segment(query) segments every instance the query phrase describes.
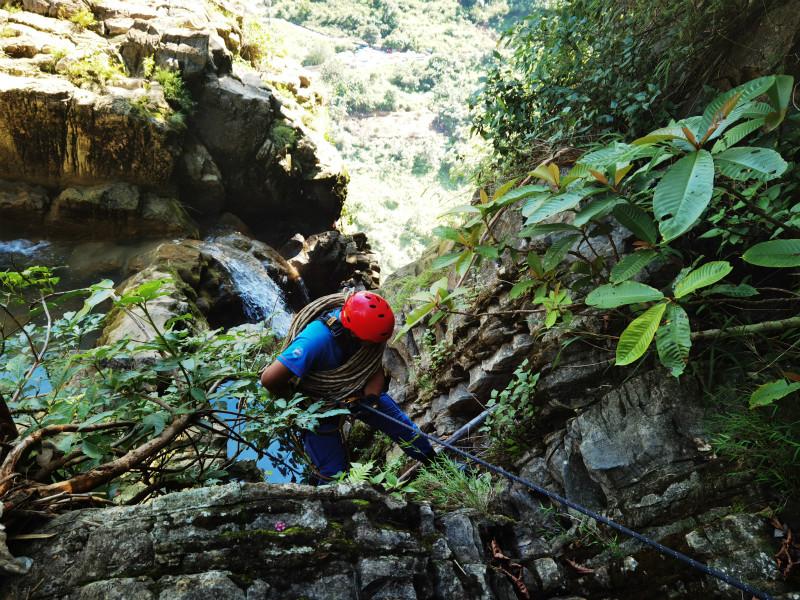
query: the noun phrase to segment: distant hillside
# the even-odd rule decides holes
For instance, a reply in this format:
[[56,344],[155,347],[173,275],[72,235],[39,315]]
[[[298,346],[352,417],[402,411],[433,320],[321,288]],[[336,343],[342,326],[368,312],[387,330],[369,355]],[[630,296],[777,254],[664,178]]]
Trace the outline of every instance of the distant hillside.
[[437,216],[455,204],[463,203],[467,173],[480,155],[482,147],[469,137],[468,97],[478,89],[487,60],[496,45],[499,29],[524,5],[533,5],[533,1],[508,3],[504,1],[476,2],[449,0],[333,0],[326,2],[278,0],[269,8],[269,27],[279,51],[317,73],[328,95],[331,120],[327,136],[343,154],[352,179],[342,227],[367,231],[387,273],[417,257],[429,241],[429,233]]

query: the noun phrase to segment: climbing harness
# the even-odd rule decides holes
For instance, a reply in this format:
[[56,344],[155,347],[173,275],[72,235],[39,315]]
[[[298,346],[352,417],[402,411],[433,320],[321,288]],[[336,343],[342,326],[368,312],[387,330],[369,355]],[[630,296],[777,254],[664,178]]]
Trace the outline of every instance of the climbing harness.
[[[372,375],[381,368],[384,348],[384,344],[364,344],[346,363],[335,369],[308,373],[297,384],[298,390],[308,396],[323,399],[331,403],[337,403],[350,397],[358,395]],[[334,309],[342,306],[348,297],[344,292],[322,297],[307,305],[296,314],[290,327],[281,350],[285,350],[304,327]]]
[[765,592],[756,589],[745,583],[735,579],[720,570],[704,564],[684,554],[670,548],[644,535],[632,530],[570,500],[529,481],[511,473],[476,456],[460,449],[447,442],[436,437],[416,429],[403,422],[383,413],[364,403],[363,408],[404,427],[427,439],[509,480],[520,484],[550,499],[589,517],[654,549],[662,554],[680,561],[705,574],[716,578],[736,588],[762,600],[772,600],[771,596]]

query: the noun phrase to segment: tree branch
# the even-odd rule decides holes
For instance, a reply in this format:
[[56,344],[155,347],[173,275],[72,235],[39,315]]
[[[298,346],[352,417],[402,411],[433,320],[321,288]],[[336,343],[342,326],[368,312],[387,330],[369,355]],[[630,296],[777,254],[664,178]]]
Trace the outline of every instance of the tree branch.
[[177,417],[159,436],[136,448],[119,458],[104,464],[90,471],[77,475],[69,480],[48,485],[37,488],[37,494],[54,493],[62,491],[72,494],[88,492],[110,481],[119,475],[132,469],[168,445],[190,425],[196,414],[188,413]]
[[10,489],[16,465],[19,461],[30,448],[45,437],[67,432],[74,432],[79,430],[87,432],[135,426],[135,422],[116,422],[114,423],[96,424],[83,427],[77,424],[51,425],[35,431],[20,441],[9,453],[0,467],[0,498]]
[[721,329],[717,329],[695,332],[691,334],[692,341],[705,340],[717,338],[756,334],[769,333],[800,328],[800,316],[786,319],[774,321],[769,321],[727,328]]

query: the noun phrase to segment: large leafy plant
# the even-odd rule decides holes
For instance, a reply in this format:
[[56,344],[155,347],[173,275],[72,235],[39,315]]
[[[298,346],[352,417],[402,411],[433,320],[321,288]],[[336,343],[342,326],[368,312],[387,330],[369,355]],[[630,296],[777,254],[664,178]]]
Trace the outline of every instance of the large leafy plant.
[[[5,521],[30,509],[44,514],[86,503],[137,502],[164,492],[223,479],[237,457],[228,453],[225,441],[229,436],[242,451],[248,447],[261,456],[274,444],[303,458],[302,446],[294,432],[299,428],[313,428],[319,419],[339,413],[296,397],[289,400],[269,398],[258,382],[258,373],[278,346],[269,330],[238,329],[209,331],[190,314],[176,316],[163,324],[153,311],[160,298],[177,290],[172,280],[147,281],[119,295],[110,281],[67,292],[54,291],[58,280],[47,268],[34,267],[23,271],[0,272],[0,500],[5,504]],[[117,341],[94,343],[107,319],[105,307],[113,319],[122,314],[138,325],[136,333]]]
[[[571,322],[574,311],[608,311],[610,316],[628,313],[632,317],[621,333],[616,348],[616,365],[628,365],[640,359],[655,342],[660,361],[678,377],[685,369],[693,339],[690,311],[719,297],[746,298],[760,292],[745,281],[730,283],[722,281],[734,271],[729,255],[709,258],[692,251],[690,240],[712,239],[732,221],[748,224],[736,237],[728,235],[719,248],[730,246],[748,264],[764,267],[800,267],[800,239],[786,238],[789,233],[800,238],[800,215],[792,209],[785,220],[777,220],[771,214],[785,209],[780,190],[791,190],[794,182],[778,182],[790,166],[765,136],[775,131],[787,117],[794,83],[789,75],[758,78],[715,98],[702,114],[669,124],[629,143],[616,141],[583,155],[568,172],[553,163],[540,165],[522,182],[512,181],[498,188],[491,198],[483,191],[477,204],[459,207],[452,212],[468,215],[462,225],[437,230],[449,250],[437,260],[437,267],[454,267],[457,284],[452,292],[442,279],[410,317],[406,329],[433,313],[435,321],[456,310],[448,306],[461,291],[470,268],[508,253],[521,275],[510,291],[511,298],[527,298],[540,307],[521,312],[543,312],[545,327]],[[516,237],[551,240],[546,252],[521,252],[516,238],[498,239],[493,228],[503,213],[517,208],[526,221]],[[668,283],[655,287],[637,280],[650,269],[668,266],[680,271]],[[613,233],[621,225],[635,236],[634,253],[623,256]],[[745,241],[775,237],[746,248]],[[605,240],[608,252],[597,251],[598,240]]]

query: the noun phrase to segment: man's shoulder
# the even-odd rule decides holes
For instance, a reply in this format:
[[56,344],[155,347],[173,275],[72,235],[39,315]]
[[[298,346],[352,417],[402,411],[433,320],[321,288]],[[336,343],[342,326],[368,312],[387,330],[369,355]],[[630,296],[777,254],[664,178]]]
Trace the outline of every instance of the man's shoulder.
[[317,319],[308,324],[301,332],[298,336],[298,340],[306,339],[310,342],[323,343],[333,340],[333,335],[329,328],[321,321]]

